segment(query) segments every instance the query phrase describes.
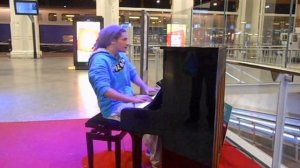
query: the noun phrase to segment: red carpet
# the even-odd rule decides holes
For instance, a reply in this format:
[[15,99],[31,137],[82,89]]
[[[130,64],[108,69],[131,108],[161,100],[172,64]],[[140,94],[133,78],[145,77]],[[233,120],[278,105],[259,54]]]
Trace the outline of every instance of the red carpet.
[[223,145],[221,153],[220,166],[218,167],[223,168],[260,168],[261,166],[256,163],[254,159],[252,159],[246,155],[242,153],[229,143],[227,142],[226,141]]
[[[114,151],[104,151],[106,152],[96,153],[94,159],[94,168],[114,168],[115,158]],[[121,167],[124,168],[132,168],[132,160],[131,162],[132,157],[132,153],[128,151],[122,151],[121,154]],[[148,158],[143,154],[142,157],[142,162],[143,168],[151,168],[151,166]],[[83,167],[88,167],[88,161],[86,156],[83,161]]]
[[[85,137],[85,133],[88,129],[84,127],[85,120],[76,120],[48,121],[24,122],[20,122],[0,123],[0,167],[3,168],[77,168],[87,167],[87,155]],[[228,167],[255,168],[259,166],[248,157],[238,151],[233,147],[225,144],[222,150],[221,167],[227,168]],[[94,142],[95,152],[95,168],[114,168],[114,153],[107,151],[106,142],[96,141]],[[127,151],[131,150],[131,138],[127,135],[122,142],[122,168],[131,168],[131,153]],[[147,157],[143,155],[143,164],[146,168],[150,165]]]

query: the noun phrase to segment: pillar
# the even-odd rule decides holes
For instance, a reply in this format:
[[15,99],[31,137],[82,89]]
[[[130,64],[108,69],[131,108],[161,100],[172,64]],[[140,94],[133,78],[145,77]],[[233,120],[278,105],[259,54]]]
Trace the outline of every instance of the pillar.
[[[32,21],[31,20],[29,16],[23,15],[15,15],[15,13],[14,0],[9,0],[10,12],[10,24],[11,34],[12,46],[12,50],[10,53],[10,57],[13,58],[34,58],[33,37]],[[39,28],[38,20],[38,16],[33,16],[33,17],[35,24],[35,35],[37,59],[41,57],[42,53],[40,50]]]
[[98,16],[102,16],[104,19],[104,26],[106,26],[112,24],[119,24],[119,0],[96,0],[96,15]]
[[[185,45],[190,45],[191,27],[191,19],[192,15],[191,15],[194,2],[193,0],[172,0],[172,8],[171,6],[172,12],[172,24],[178,23],[181,24],[185,24],[186,26],[186,31],[185,33],[186,41]],[[175,27],[172,26],[171,29],[172,32],[177,30],[174,30]]]
[[237,11],[238,15],[237,17],[236,28],[238,31],[238,35],[235,36],[235,42],[238,44],[243,44],[245,36],[245,27],[246,21],[245,17],[246,5],[246,1],[244,0],[240,0],[239,2],[239,6]]
[[259,45],[260,42],[261,44],[261,37],[263,33],[263,25],[264,17],[263,19],[265,7],[265,0],[250,0],[252,1],[246,0],[241,0],[239,4],[238,14],[237,25],[237,29],[238,29],[242,32],[241,34],[244,45]]

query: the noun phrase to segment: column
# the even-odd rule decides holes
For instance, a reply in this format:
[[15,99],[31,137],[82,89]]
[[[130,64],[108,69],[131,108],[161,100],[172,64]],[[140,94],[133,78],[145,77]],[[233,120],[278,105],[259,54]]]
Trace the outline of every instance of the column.
[[102,16],[104,19],[104,26],[106,26],[112,24],[119,24],[119,0],[97,0],[96,3],[96,15],[98,16]]
[[246,1],[244,0],[240,0],[239,2],[239,6],[237,12],[238,13],[236,25],[236,29],[238,30],[238,33],[239,34],[235,35],[235,42],[239,44],[243,44],[244,43],[245,35],[245,26],[246,22],[245,17],[246,5]]
[[[13,58],[34,58],[33,37],[32,21],[31,20],[29,16],[23,15],[15,15],[15,13],[14,0],[9,0],[10,12],[10,24],[11,34],[12,46],[12,50],[10,53],[10,57]],[[33,16],[33,17],[35,24],[35,35],[37,59],[41,57],[42,53],[40,50],[39,28],[38,20],[38,16]]]
[[[190,45],[191,27],[191,15],[194,2],[193,0],[172,0],[172,8],[171,6],[172,12],[172,19],[171,23],[174,24],[178,23],[179,24],[185,24],[186,26],[186,30],[185,34],[186,40],[185,45]],[[172,32],[177,31],[175,27],[173,26],[172,25],[171,30]]]
[[246,7],[244,12],[245,18],[244,22],[245,20],[244,27],[245,25],[244,32],[246,32],[248,34],[246,38],[247,41],[251,43],[247,45],[254,45],[258,43],[259,42],[258,37],[258,35],[262,33],[263,30],[262,30],[263,18],[262,12],[264,12],[265,1],[263,0],[254,0],[248,1],[244,0],[242,1],[246,1]]
[[191,9],[193,6],[194,1],[192,0],[184,0],[186,1],[180,0],[172,0],[172,13],[176,13],[181,12],[185,10]]

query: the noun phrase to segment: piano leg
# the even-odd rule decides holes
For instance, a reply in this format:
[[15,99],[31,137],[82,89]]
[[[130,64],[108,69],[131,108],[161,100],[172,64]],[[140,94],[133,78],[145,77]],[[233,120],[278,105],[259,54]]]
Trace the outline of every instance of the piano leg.
[[141,160],[142,144],[142,139],[143,135],[141,134],[130,133],[132,140],[132,156],[133,164],[133,168],[141,168],[141,162],[142,164]]

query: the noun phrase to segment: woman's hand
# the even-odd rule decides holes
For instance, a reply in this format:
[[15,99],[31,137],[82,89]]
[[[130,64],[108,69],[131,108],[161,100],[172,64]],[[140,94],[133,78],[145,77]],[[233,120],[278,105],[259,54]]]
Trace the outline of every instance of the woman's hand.
[[150,87],[148,86],[144,88],[144,91],[146,95],[153,95],[157,93],[160,89],[159,87]]
[[135,79],[133,81],[136,85],[143,89],[144,93],[144,94],[149,95],[153,95],[157,93],[160,89],[159,87],[150,87],[138,76],[140,75],[136,75]]
[[133,98],[132,101],[133,103],[137,103],[148,102],[152,101],[152,98],[150,96],[146,95],[139,95],[131,97]]

